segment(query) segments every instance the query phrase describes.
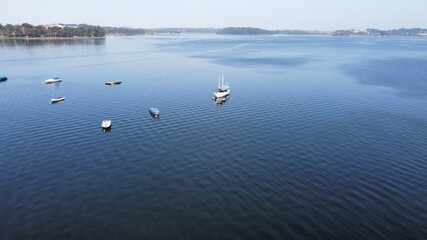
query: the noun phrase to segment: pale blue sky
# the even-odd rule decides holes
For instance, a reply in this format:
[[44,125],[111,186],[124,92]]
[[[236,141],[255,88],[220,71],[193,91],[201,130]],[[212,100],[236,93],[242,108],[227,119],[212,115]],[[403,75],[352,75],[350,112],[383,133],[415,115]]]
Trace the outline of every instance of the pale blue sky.
[[356,28],[356,29],[375,28],[386,29],[406,27],[406,28],[417,27],[427,28],[427,0],[356,0],[352,1],[344,0],[220,0],[211,1],[183,0],[178,1],[154,0],[150,1],[126,0],[115,1],[111,0],[18,0],[0,0],[1,11],[0,18],[0,24],[10,23],[15,24],[26,22],[34,24],[59,23],[83,23],[107,26],[122,26],[148,28],[161,27],[210,27],[247,26],[274,29],[330,30]]

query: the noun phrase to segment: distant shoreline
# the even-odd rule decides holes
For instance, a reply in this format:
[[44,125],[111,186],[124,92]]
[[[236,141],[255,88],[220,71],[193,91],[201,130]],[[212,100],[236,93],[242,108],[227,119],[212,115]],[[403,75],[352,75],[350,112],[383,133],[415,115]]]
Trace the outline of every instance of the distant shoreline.
[[168,35],[191,34],[208,34],[231,35],[245,35],[249,36],[262,35],[319,35],[342,36],[377,36],[381,37],[396,36],[419,36],[423,37],[427,36],[427,28],[404,28],[385,30],[369,28],[363,30],[353,29],[327,31],[313,30],[269,30],[260,28],[246,27],[207,28],[152,28],[150,29],[122,27],[95,26],[84,24],[58,24],[38,25],[36,26],[26,23],[19,25],[8,24],[4,25],[0,24],[0,40],[66,40],[89,39],[103,39],[107,36],[126,36],[149,35]]
[[0,40],[73,40],[92,39],[105,39],[105,35],[104,37],[14,37],[0,36]]

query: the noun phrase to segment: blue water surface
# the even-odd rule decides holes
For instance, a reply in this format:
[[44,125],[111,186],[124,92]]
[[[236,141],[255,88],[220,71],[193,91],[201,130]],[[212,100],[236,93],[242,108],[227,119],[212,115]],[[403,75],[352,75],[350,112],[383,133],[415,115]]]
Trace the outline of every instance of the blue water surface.
[[[389,37],[273,36],[177,35],[170,36],[110,37],[100,40],[0,41],[0,74],[9,78],[0,85],[0,239],[388,239],[427,239],[427,37]],[[231,90],[230,97],[219,105],[211,98],[222,73]],[[53,76],[64,78],[60,84],[45,85],[41,82]],[[101,132],[101,121],[112,119],[112,131]],[[160,119],[152,119],[148,111],[150,107],[160,108]],[[65,96],[65,102],[49,104],[50,98]],[[105,86],[106,81],[123,81],[121,85]]]

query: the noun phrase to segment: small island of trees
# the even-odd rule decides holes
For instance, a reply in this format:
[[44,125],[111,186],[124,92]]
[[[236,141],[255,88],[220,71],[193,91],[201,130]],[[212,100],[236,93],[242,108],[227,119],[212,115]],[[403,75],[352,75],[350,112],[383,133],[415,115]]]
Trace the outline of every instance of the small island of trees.
[[0,24],[0,37],[7,38],[69,38],[84,37],[93,38],[104,37],[105,33],[104,29],[99,26],[95,26],[83,24],[75,25],[77,24],[70,24],[68,25],[64,24],[42,25],[37,25],[37,26],[26,23],[20,25],[16,25],[8,24],[4,25]]
[[232,35],[268,35],[273,34],[273,32],[268,30],[258,28],[244,27],[227,27],[229,28],[224,28],[218,31],[217,34]]

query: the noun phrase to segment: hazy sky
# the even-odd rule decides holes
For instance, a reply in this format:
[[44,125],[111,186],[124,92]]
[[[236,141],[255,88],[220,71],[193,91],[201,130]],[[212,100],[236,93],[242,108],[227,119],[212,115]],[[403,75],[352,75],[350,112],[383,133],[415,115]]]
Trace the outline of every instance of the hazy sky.
[[10,23],[15,24],[27,22],[33,24],[62,23],[84,23],[105,26],[122,26],[148,28],[161,27],[210,27],[247,26],[273,29],[331,30],[357,28],[355,29],[375,28],[386,29],[406,27],[406,28],[417,27],[427,28],[427,0],[295,0],[217,0],[213,1],[191,0],[154,0],[150,1],[142,0],[52,0],[0,0],[1,11],[0,18],[0,24]]

